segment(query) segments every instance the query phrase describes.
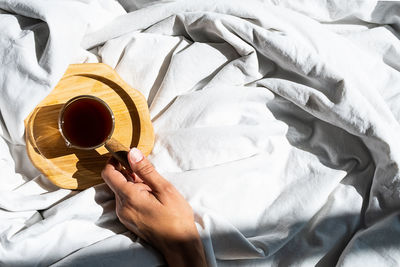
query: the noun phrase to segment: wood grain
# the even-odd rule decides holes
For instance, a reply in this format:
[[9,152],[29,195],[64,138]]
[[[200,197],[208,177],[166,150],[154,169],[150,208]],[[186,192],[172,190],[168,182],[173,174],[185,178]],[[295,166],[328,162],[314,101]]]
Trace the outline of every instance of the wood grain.
[[100,173],[106,161],[110,156],[109,152],[103,147],[89,151],[67,148],[58,128],[58,116],[63,105],[70,99],[76,96],[85,94],[99,97],[109,105],[115,115],[115,129],[112,137],[126,147],[138,147],[146,156],[150,153],[154,144],[154,134],[146,100],[142,94],[125,83],[112,68],[105,64],[97,63],[93,64],[79,64],[71,65],[55,88],[31,113],[25,120],[26,134],[26,144],[28,155],[35,166],[48,177],[51,182],[60,187],[70,189],[84,189],[103,182]]

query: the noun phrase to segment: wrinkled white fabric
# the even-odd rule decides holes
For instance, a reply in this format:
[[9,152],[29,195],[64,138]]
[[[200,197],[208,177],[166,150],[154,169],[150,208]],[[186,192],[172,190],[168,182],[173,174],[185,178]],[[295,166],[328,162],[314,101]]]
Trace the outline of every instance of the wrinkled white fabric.
[[192,206],[210,266],[335,266],[395,266],[400,264],[400,172],[400,144],[398,140],[400,116],[400,80],[399,3],[380,1],[290,1],[146,1],[108,0],[90,1],[0,0],[0,136],[0,265],[11,266],[110,266],[158,266],[164,262],[160,254],[128,232],[117,220],[113,195],[104,183],[80,192],[58,189],[33,167],[25,152],[23,119],[54,87],[70,63],[103,62],[115,69],[125,81],[142,92],[147,99],[156,136],[155,146],[149,158],[162,175],[175,185]]

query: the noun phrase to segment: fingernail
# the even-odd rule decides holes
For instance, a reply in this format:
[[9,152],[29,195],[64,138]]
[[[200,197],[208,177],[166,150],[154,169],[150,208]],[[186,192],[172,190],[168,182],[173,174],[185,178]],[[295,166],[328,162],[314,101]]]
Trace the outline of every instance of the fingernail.
[[136,148],[132,148],[129,153],[129,156],[132,162],[133,161],[135,163],[139,162],[143,159],[143,155],[141,151],[140,150]]

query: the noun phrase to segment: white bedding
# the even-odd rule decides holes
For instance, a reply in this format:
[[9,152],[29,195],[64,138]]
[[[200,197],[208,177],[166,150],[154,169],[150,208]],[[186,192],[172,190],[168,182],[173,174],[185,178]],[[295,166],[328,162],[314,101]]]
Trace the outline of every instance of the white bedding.
[[293,1],[289,0],[253,1],[178,1],[104,0],[92,1],[0,0],[0,236],[0,266],[158,266],[163,263],[162,256],[128,232],[118,221],[114,212],[114,198],[104,183],[81,192],[59,189],[53,185],[31,165],[25,151],[23,119],[52,90],[70,63],[103,62],[114,68],[126,82],[143,93],[147,99],[156,135],[156,143],[150,159],[159,171],[179,189],[194,209],[210,266],[335,266],[400,266],[400,143],[399,139],[400,127],[400,2],[331,0]]

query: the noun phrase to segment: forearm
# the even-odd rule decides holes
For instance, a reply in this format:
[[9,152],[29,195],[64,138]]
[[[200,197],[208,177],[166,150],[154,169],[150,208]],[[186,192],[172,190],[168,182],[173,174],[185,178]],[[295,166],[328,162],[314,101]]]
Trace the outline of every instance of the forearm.
[[194,267],[206,267],[207,265],[204,251],[202,243],[199,237],[195,239],[190,241],[180,242],[176,242],[167,246],[162,252],[166,261],[167,261],[168,265],[172,267],[189,267],[187,266]]

